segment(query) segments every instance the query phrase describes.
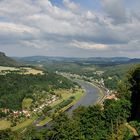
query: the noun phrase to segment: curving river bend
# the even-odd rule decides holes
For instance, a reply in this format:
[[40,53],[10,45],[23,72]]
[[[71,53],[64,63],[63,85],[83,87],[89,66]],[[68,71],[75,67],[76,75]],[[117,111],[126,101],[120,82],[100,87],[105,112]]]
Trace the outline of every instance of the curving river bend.
[[[71,115],[73,111],[74,110],[80,106],[87,106],[95,104],[99,99],[100,97],[100,93],[99,89],[92,84],[88,82],[81,80],[75,79],[77,80],[73,80],[76,82],[85,90],[85,94],[79,101],[66,111],[68,114],[69,115]],[[43,126],[46,127],[50,128],[53,121],[51,121],[45,125]],[[44,128],[42,127],[37,127],[40,128]]]
[[75,82],[77,82],[85,91],[85,95],[74,105],[67,111],[69,115],[69,113],[70,113],[78,107],[81,106],[87,106],[95,104],[99,99],[100,97],[100,93],[99,89],[90,83],[86,82],[87,81],[77,80],[76,78]]

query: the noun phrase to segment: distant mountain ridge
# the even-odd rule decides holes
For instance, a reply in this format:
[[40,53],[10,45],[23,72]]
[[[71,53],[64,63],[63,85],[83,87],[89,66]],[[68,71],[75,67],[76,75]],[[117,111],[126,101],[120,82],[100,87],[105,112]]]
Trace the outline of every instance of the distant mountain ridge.
[[0,65],[3,66],[19,66],[19,63],[15,60],[14,60],[11,58],[5,55],[5,53],[1,52],[0,53]]
[[140,63],[140,58],[133,58],[133,59],[126,57],[96,57],[82,58],[62,57],[57,57],[41,56],[31,56],[27,57],[18,57],[14,59],[24,62],[43,62],[47,61],[52,62],[61,62],[72,63],[83,64],[81,65],[87,64],[85,65],[90,64],[104,66],[109,66],[123,64],[136,63]]
[[61,61],[72,61],[70,60],[77,61],[126,61],[130,60],[130,58],[124,57],[94,57],[84,58],[70,57],[60,57],[46,56],[29,56],[25,57],[16,57],[14,58],[18,60],[33,61],[44,61],[48,60]]

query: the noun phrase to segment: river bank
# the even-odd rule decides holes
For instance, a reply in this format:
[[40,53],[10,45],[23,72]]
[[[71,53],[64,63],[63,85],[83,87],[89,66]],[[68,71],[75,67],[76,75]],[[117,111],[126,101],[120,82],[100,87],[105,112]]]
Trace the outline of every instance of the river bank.
[[[63,93],[62,95],[62,99],[59,101],[56,102],[58,103],[55,103],[50,107],[55,108],[62,102],[64,101],[62,100],[66,100],[72,96],[74,97],[74,99],[71,103],[64,107],[54,114],[56,116],[60,114],[61,113],[65,112],[66,111],[74,105],[82,98],[86,95],[85,94],[83,90],[81,89],[79,89],[79,90],[72,94],[67,93]],[[35,125],[37,126],[43,126],[53,120],[51,117],[46,116],[45,119],[42,120]]]
[[75,110],[77,107],[82,106],[86,106],[93,105],[100,102],[100,101],[104,96],[105,95],[101,89],[96,85],[92,83],[85,81],[76,79],[75,81],[80,85],[85,92],[85,96],[82,98],[74,105],[68,110],[68,114],[71,114],[73,110]]
[[[59,104],[64,98],[65,100],[71,96],[75,96],[75,100],[71,103],[60,110],[58,114],[63,112],[67,111],[68,115],[71,115],[74,109],[75,110],[77,107],[82,106],[87,106],[96,104],[101,102],[101,101],[104,97],[105,94],[104,93],[102,89],[98,86],[96,84],[81,80],[76,80],[76,81],[82,88],[82,90],[81,91],[76,93],[77,94],[69,95],[68,93],[66,94],[61,95],[63,96],[62,100],[57,102],[58,103],[55,103],[51,106],[53,107]],[[41,118],[39,122],[38,120],[37,123],[33,123],[38,127],[47,126],[45,125],[53,121],[54,120],[50,117],[46,116],[43,120]],[[70,96],[65,96],[68,95]]]

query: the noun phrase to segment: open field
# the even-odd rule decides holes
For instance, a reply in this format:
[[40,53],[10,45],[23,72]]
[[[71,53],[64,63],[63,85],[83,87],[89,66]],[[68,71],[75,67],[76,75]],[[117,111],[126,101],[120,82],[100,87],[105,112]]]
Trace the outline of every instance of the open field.
[[24,74],[31,74],[35,75],[39,74],[43,74],[43,71],[34,69],[32,68],[24,68],[25,71]]
[[47,116],[44,120],[40,121],[38,125],[36,126],[43,126],[49,122],[52,121],[52,118],[51,118]]
[[31,68],[27,67],[18,67],[20,68],[16,67],[10,67],[0,66],[0,74],[5,74],[11,72],[16,72],[20,74],[31,74],[35,75],[39,74],[43,74],[43,71]]
[[33,100],[29,98],[25,98],[22,102],[22,109],[29,109],[29,108],[31,105]]
[[50,106],[54,108],[55,107],[64,100],[66,100],[75,94],[68,90],[56,90],[55,93],[60,94],[61,94],[62,98],[52,103]]
[[0,120],[0,130],[4,130],[5,129],[10,128],[11,123],[8,121],[4,120]]
[[71,103],[60,110],[60,112],[64,112],[68,109],[79,101],[84,95],[85,94],[81,91],[83,90],[79,91],[81,90],[77,91],[74,95],[71,95],[75,97],[75,98],[72,103]]
[[37,118],[33,117],[35,118],[29,119],[28,119],[25,121],[11,128],[12,131],[16,131],[24,128],[32,124]]
[[80,98],[85,94],[81,91],[83,90],[79,90],[73,93],[71,91],[67,90],[59,90],[55,91],[57,94],[61,94],[62,98],[61,99],[56,101],[52,104],[51,103],[51,107],[56,107],[56,106],[60,104],[58,103],[60,103],[64,100],[66,100],[70,98],[72,96],[76,97],[75,98],[75,100],[76,102],[78,98],[79,101],[79,97]]
[[0,72],[5,71],[18,71],[20,69],[15,67],[10,67],[0,66]]

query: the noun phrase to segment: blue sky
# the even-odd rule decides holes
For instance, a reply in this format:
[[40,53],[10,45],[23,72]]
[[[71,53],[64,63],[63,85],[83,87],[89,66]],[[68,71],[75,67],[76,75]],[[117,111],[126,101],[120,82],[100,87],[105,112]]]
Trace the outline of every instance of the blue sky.
[[140,0],[10,0],[0,0],[0,51],[4,52],[10,56],[19,56],[40,55],[55,56],[78,57],[110,57],[117,56],[136,57],[140,57],[140,11],[139,7],[140,3]]

